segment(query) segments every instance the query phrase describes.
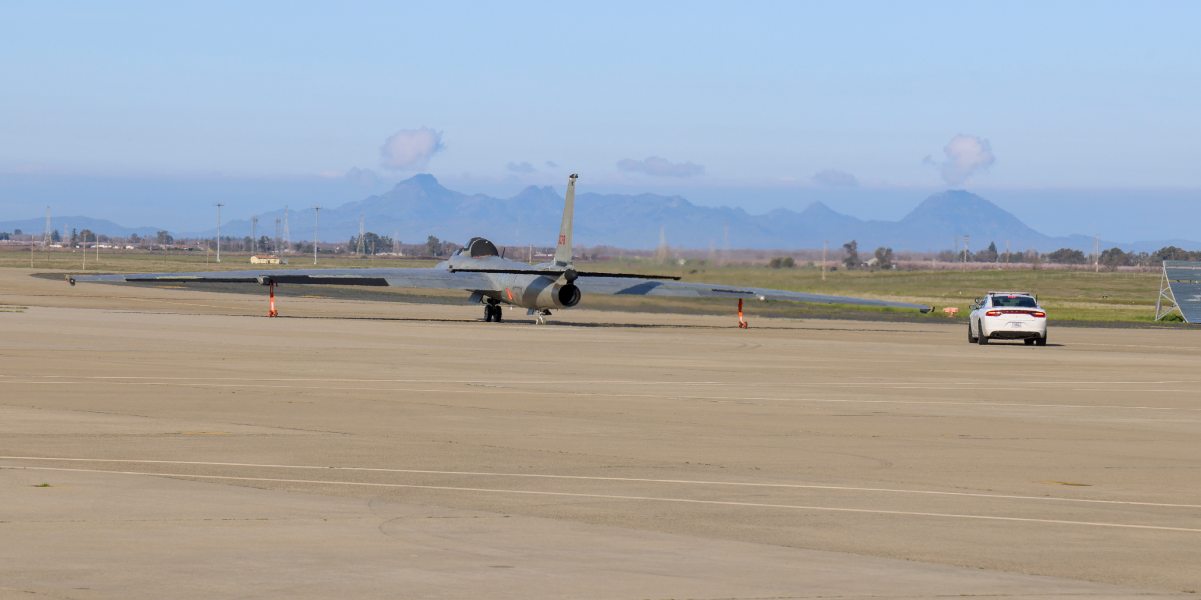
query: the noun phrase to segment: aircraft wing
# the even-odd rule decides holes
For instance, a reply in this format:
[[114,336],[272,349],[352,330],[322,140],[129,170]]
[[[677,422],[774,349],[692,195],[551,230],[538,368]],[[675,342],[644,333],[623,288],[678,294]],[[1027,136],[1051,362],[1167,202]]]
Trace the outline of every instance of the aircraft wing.
[[595,276],[578,278],[575,283],[585,295],[594,294],[621,296],[625,295],[688,298],[722,298],[810,303],[840,304],[910,309],[929,312],[931,307],[919,304],[849,297],[730,285],[684,282],[656,279],[615,278],[611,277]]
[[305,269],[154,273],[89,275],[70,275],[67,279],[73,284],[77,282],[156,283],[255,283],[263,285],[275,284],[314,284],[360,286],[383,286],[474,291],[500,291],[495,282],[485,274],[468,272],[454,272],[433,268],[413,268],[407,269],[388,268],[384,269]]

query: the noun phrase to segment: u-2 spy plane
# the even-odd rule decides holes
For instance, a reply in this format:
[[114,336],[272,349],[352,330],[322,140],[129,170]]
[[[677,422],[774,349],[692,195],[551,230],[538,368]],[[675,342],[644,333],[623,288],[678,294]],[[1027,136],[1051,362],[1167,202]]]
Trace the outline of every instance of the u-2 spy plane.
[[747,327],[742,315],[742,300],[808,302],[903,308],[928,312],[930,307],[916,304],[816,294],[771,289],[678,281],[680,277],[578,270],[573,264],[572,235],[576,173],[568,177],[564,210],[555,252],[552,261],[533,265],[504,258],[492,242],[482,237],[475,237],[448,259],[428,268],[379,268],[268,270],[170,273],[67,275],[68,282],[171,283],[256,283],[271,288],[271,316],[275,316],[274,291],[276,286],[287,284],[321,284],[351,286],[386,286],[410,288],[462,290],[470,294],[470,303],[484,304],[484,321],[501,322],[503,304],[526,308],[539,324],[555,309],[575,307],[587,295],[682,297],[718,297],[738,300],[739,327]]

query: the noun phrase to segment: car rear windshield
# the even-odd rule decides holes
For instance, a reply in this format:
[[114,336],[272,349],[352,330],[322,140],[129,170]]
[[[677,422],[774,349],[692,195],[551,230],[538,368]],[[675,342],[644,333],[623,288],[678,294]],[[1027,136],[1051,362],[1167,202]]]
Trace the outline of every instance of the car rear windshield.
[[994,295],[992,305],[995,307],[1033,308],[1038,306],[1034,298],[1027,296],[1010,296]]

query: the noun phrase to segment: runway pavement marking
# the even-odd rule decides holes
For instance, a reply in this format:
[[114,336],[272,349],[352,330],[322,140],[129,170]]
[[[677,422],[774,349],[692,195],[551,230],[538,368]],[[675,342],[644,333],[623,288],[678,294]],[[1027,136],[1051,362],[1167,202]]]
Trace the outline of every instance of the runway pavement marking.
[[[560,397],[569,396],[582,397],[668,399],[706,401],[727,401],[801,402],[851,404],[880,404],[948,406],[1080,409],[1106,409],[1201,412],[1201,407],[1168,407],[1137,405],[1040,404],[1015,402],[987,402],[912,400],[828,399],[820,398],[788,398],[753,396],[707,396],[589,392],[575,391],[538,391],[490,387],[489,393],[498,394],[536,395]],[[113,385],[136,386],[166,386],[201,388],[243,388],[346,392],[350,391],[428,393],[460,393],[464,391],[438,388],[384,387],[316,387],[305,385],[274,385],[243,383],[204,383],[190,379],[174,381],[109,381],[89,380],[89,383],[107,383]],[[81,381],[69,381],[64,378],[51,381],[7,380],[5,384],[48,385],[79,385]],[[925,389],[951,391],[971,391],[971,388],[915,387],[897,387],[878,387],[878,389]],[[1028,388],[1015,388],[981,387],[990,391],[1016,390],[1022,391]],[[467,385],[484,385],[483,381]],[[1131,390],[1105,390],[1126,392]],[[1142,390],[1161,392],[1166,390]],[[498,382],[488,385],[503,385]],[[457,383],[451,381],[437,383]]]
[[527,495],[616,500],[663,502],[690,504],[785,509],[808,511],[833,512],[993,521],[1147,530],[1201,534],[1201,529],[1191,528],[1104,522],[1098,522],[988,515],[908,511],[762,503],[681,498],[542,491],[384,483],[249,477],[163,473],[46,467],[18,467],[0,466],[0,470],[28,470],[112,474],[226,481],[237,481],[323,485],[333,485],[485,493]]
[[[201,377],[121,376],[32,375],[24,373],[19,375],[0,374],[0,377],[17,377],[51,379],[161,381],[213,381],[285,383],[290,382],[373,383],[448,383],[471,384],[545,385],[560,385],[564,381],[555,379],[541,380],[504,380],[405,378],[372,379],[360,378],[321,378]],[[915,382],[911,380],[899,381],[831,381],[823,382],[811,381],[784,383],[768,383],[725,381],[626,380],[599,379],[576,381],[572,383],[631,385],[735,385],[739,387],[887,386],[930,385],[964,387],[968,386],[993,388],[975,381],[937,381]],[[1193,380],[1096,381],[1056,380],[1007,380],[1007,384],[1034,385],[1152,385],[1201,384],[1201,379]]]
[[885,493],[952,496],[997,499],[1068,502],[1198,509],[1201,505],[1096,499],[1089,499],[941,491],[828,485],[816,484],[740,482],[699,480],[636,478],[601,476],[588,476],[524,473],[483,472],[409,469],[267,464],[224,462],[155,460],[78,458],[13,456],[0,456],[0,460],[20,460],[62,462],[79,462],[205,466],[369,472],[466,476],[523,478],[673,484],[702,486],[707,485],[717,486],[876,492]]

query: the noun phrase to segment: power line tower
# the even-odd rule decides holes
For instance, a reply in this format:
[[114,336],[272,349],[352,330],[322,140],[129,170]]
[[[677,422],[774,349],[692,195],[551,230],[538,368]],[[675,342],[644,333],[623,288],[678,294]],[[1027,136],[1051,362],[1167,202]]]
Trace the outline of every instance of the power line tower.
[[668,247],[665,232],[665,226],[661,226],[660,233],[660,240],[656,255],[656,261],[664,265],[667,261],[668,255]]
[[317,265],[318,241],[318,227],[320,206],[313,206],[314,214],[313,251],[313,264]]
[[274,221],[275,228],[273,241],[272,252],[279,255],[281,252],[280,248],[281,230],[282,218],[276,217]]
[[285,251],[290,253],[291,251],[289,216],[289,207],[285,206],[283,225],[284,247]]
[[43,242],[43,248],[48,248],[52,240],[52,232],[53,232],[51,220],[51,213],[50,206],[46,206],[45,224]]
[[257,225],[259,217],[258,219],[258,215],[252,216],[251,223],[251,245],[250,250],[252,254],[257,253]]
[[357,240],[357,253],[361,256],[365,254],[365,229],[364,216],[361,215],[359,221],[359,232]]
[[223,203],[216,203],[217,211],[217,233],[216,256],[216,262],[221,263],[221,208],[224,206]]

